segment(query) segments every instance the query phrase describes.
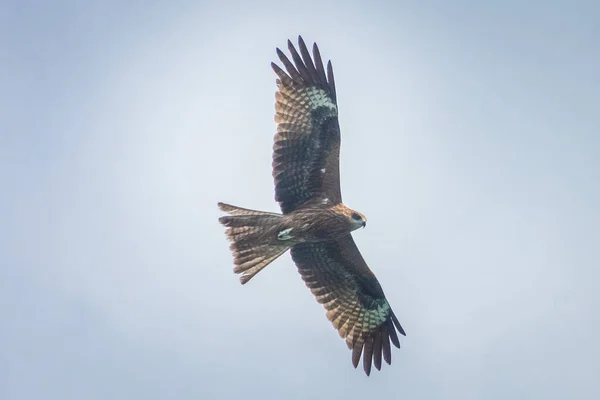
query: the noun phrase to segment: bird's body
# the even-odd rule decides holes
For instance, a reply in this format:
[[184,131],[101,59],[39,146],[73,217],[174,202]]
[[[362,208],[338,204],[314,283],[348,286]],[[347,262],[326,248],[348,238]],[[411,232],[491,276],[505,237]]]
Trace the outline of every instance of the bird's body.
[[[349,209],[342,204],[336,204],[323,207],[317,207],[313,206],[303,207],[288,214],[284,214],[282,219],[284,224],[282,230],[288,232],[286,235],[291,237],[294,244],[305,243],[314,243],[333,240],[343,236],[357,229],[366,225],[366,218],[357,212]],[[277,239],[281,241],[281,234]]]
[[277,52],[288,73],[272,63],[272,67],[278,76],[277,84],[275,120],[278,126],[273,150],[273,174],[275,181],[275,197],[281,206],[282,214],[264,212],[218,203],[221,210],[229,214],[218,219],[227,229],[235,265],[234,272],[239,274],[243,285],[278,257],[289,249],[303,279],[317,299],[327,309],[327,316],[352,351],[352,360],[355,368],[362,354],[365,373],[370,374],[371,362],[380,370],[382,357],[390,364],[391,360],[390,341],[399,348],[397,332],[405,334],[387,301],[380,285],[355,245],[350,232],[366,225],[366,217],[342,204],[339,176],[340,136],[336,95],[332,67],[329,61],[326,74],[317,46],[313,46],[313,61],[303,41],[299,38],[300,54],[288,40],[288,45],[294,64],[277,48]]
[[[254,210],[249,210],[223,203],[219,203],[220,209],[233,215],[220,217],[220,222],[224,225],[231,228],[228,232],[230,236],[239,235],[238,244],[243,240],[247,242],[251,241],[267,245],[278,246],[284,245],[288,247],[303,243],[312,243],[327,242],[344,236],[357,229],[366,225],[366,218],[361,214],[346,207],[342,204],[331,205],[324,207],[318,207],[311,205],[305,206],[286,214],[267,213]],[[235,211],[248,213],[244,215],[234,215]]]

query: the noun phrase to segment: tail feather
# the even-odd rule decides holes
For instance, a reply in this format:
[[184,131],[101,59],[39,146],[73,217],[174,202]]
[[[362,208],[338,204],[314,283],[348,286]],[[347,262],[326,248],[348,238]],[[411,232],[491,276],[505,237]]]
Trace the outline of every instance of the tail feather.
[[230,248],[235,261],[234,273],[241,274],[240,279],[242,285],[246,283],[260,271],[289,249],[288,245],[273,242],[274,232],[282,216],[278,214],[246,209],[222,203],[217,203],[220,209],[230,215],[219,217],[219,222],[225,226],[227,236],[231,243]]

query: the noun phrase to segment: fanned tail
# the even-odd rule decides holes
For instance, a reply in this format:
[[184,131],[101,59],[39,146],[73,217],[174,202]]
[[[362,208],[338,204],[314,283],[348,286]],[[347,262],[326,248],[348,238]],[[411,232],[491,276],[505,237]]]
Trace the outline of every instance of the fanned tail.
[[218,203],[220,210],[229,214],[219,218],[219,222],[226,227],[226,234],[231,243],[230,247],[234,260],[234,273],[241,274],[240,279],[242,285],[246,283],[260,271],[289,249],[288,245],[272,241],[276,236],[275,230],[283,215],[279,214],[247,209],[223,203]]

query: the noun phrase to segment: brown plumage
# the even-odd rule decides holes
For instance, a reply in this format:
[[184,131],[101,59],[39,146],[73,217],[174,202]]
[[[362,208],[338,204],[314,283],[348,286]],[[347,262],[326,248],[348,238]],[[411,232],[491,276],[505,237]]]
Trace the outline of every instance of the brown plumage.
[[400,348],[397,332],[406,335],[391,308],[377,279],[367,265],[355,244],[351,232],[366,225],[366,218],[361,214],[346,207],[342,202],[339,173],[340,131],[333,70],[330,61],[325,71],[317,45],[313,45],[312,58],[303,40],[299,37],[299,53],[289,40],[288,45],[293,63],[277,48],[277,53],[286,71],[275,64],[270,64],[278,77],[277,82],[275,122],[277,126],[273,149],[273,175],[275,183],[275,198],[284,214],[262,212],[219,203],[220,209],[228,214],[218,219],[226,228],[235,264],[234,272],[239,274],[243,285],[265,267],[289,249],[301,275],[307,286],[327,311],[327,316],[352,351],[352,362],[356,368],[362,355],[364,371],[369,375],[372,363],[379,370],[383,360],[391,364],[391,343]]

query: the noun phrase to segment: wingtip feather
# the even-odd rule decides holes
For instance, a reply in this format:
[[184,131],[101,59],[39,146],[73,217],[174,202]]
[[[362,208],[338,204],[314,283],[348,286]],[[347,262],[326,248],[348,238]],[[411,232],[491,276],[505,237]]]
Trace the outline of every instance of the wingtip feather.
[[388,322],[389,327],[388,328],[389,336],[391,340],[395,347],[400,348],[400,344],[399,339],[397,335],[396,331],[391,321]]
[[381,370],[382,352],[382,334],[381,330],[376,333],[374,340],[373,349],[373,358],[375,367],[377,370]]
[[374,348],[373,344],[373,337],[371,336],[366,339],[364,346],[363,357],[363,368],[367,376],[370,376],[373,360],[373,352]]
[[352,349],[352,363],[355,369],[356,369],[359,363],[361,357],[363,346],[362,342],[361,344],[356,344]]
[[404,330],[400,324],[396,316],[392,312],[392,319],[393,323],[399,332],[400,333],[404,336],[406,336],[406,334]]

